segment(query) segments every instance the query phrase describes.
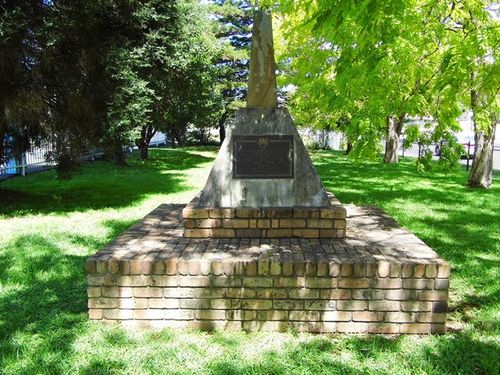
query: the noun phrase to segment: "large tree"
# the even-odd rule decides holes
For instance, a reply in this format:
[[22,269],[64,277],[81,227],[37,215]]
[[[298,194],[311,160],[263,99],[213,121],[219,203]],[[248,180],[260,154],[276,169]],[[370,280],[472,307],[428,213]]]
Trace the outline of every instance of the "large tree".
[[215,54],[213,34],[203,8],[193,0],[182,0],[167,2],[159,0],[147,0],[138,5],[132,13],[131,23],[137,27],[137,33],[123,47],[116,49],[111,64],[108,68],[117,83],[116,91],[113,95],[109,117],[109,137],[124,144],[133,140],[139,148],[143,159],[148,159],[148,145],[155,132],[160,130],[170,135],[172,141],[182,144],[188,123],[198,126],[205,126],[213,122],[219,110],[220,103],[215,86],[213,62]]
[[227,119],[233,115],[235,110],[243,106],[245,97],[246,97],[249,65],[249,53],[251,41],[251,27],[253,23],[253,13],[254,9],[251,1],[247,0],[214,0],[211,8],[211,12],[215,17],[217,27],[216,31],[219,47],[219,57],[216,64],[218,89],[220,90],[223,100],[223,109],[218,121],[221,143],[225,137],[225,130],[224,125]]
[[475,154],[468,180],[468,186],[487,188],[492,184],[493,150],[495,138],[495,131],[500,118],[500,17],[498,12],[500,8],[497,2],[481,0],[469,0],[452,2],[443,4],[439,10],[441,22],[446,43],[446,47],[441,69],[440,83],[438,87],[440,96],[443,102],[442,109],[451,108],[462,108],[472,111],[475,134]]
[[0,165],[5,159],[7,150],[12,151],[19,142],[13,136],[24,135],[38,129],[39,123],[38,119],[42,107],[36,78],[33,70],[39,59],[40,51],[39,33],[47,8],[44,1],[24,0],[0,0]]
[[287,24],[289,52],[285,57],[291,64],[292,82],[297,88],[295,95],[299,110],[306,111],[305,118],[309,117],[320,121],[335,122],[339,119],[348,119],[350,124],[346,131],[353,144],[355,154],[362,155],[377,153],[380,138],[385,138],[386,144],[384,161],[388,163],[398,162],[399,139],[406,119],[410,116],[422,116],[430,114],[431,89],[438,71],[441,54],[439,28],[436,23],[428,22],[427,16],[432,5],[419,0],[410,0],[402,2],[381,2],[372,0],[356,1],[325,1],[309,0],[304,2],[284,1],[282,7],[288,18]]

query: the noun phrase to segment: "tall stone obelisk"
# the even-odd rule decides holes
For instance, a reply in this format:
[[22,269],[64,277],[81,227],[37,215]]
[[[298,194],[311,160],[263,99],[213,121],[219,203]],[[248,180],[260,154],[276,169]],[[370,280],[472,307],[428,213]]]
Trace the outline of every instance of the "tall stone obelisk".
[[271,13],[260,9],[255,11],[252,40],[247,101],[247,107],[238,110],[226,126],[227,133],[203,190],[183,211],[185,237],[335,237],[340,238],[345,236],[345,209],[338,203],[333,205],[322,184],[287,109],[278,107]]
[[275,108],[278,104],[277,98],[276,77],[276,67],[274,53],[272,23],[272,18],[270,13],[261,9],[255,13],[252,35],[252,40],[250,62],[247,103],[247,108]]

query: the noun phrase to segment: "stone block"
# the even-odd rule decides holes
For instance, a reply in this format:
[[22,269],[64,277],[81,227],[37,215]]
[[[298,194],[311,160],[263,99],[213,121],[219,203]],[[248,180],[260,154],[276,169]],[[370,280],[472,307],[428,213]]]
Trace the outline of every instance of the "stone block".
[[[311,277],[305,279],[306,288],[335,288],[337,285],[337,279],[333,278],[325,277],[326,278],[315,277]],[[339,280],[342,281],[344,280]]]
[[263,233],[261,229],[236,229],[236,237],[243,237],[254,238],[258,238],[262,237],[262,233]]
[[[246,299],[241,301],[242,309],[247,310],[265,310],[272,309],[273,305],[273,301],[272,300],[262,299]],[[281,302],[279,301],[274,301],[277,302]]]
[[333,289],[327,290],[325,289],[320,291],[320,297],[323,299],[341,299],[345,300],[347,299],[351,299],[351,290],[349,289]]
[[100,309],[92,308],[90,309],[89,310],[89,319],[97,320],[101,320],[103,317],[103,311],[105,310]]
[[[226,319],[231,321],[235,320],[242,321],[251,321],[256,320],[258,311],[250,310],[228,310],[226,311],[225,312],[225,317]],[[265,311],[259,311],[259,313],[262,312],[267,312]]]
[[208,218],[209,216],[209,209],[205,208],[195,208],[191,206],[186,206],[183,210],[182,214],[183,214],[184,219],[201,219]]
[[234,229],[222,228],[215,228],[210,230],[210,236],[216,238],[230,238],[235,237],[236,234]]
[[346,220],[342,220],[336,219],[335,221],[334,219],[333,227],[336,229],[345,229],[346,227]]
[[445,323],[446,321],[446,313],[417,313],[416,316],[416,320],[421,323]]
[[294,237],[305,238],[318,238],[319,236],[319,230],[315,229],[306,229],[303,228],[299,229],[293,229],[293,235]]
[[242,283],[243,287],[257,288],[268,287],[272,287],[273,283],[273,279],[271,278],[257,277],[246,277],[242,279]]
[[260,218],[261,216],[261,212],[259,209],[253,208],[236,208],[235,211],[235,217],[238,218],[243,218],[247,219],[252,218]]
[[368,331],[368,323],[358,322],[341,322],[337,324],[336,328],[338,333],[367,333]]
[[89,309],[110,309],[117,308],[118,306],[118,300],[114,298],[89,298],[88,301],[88,305]]
[[431,278],[435,278],[436,277],[438,272],[438,268],[437,264],[428,264],[426,267],[425,273],[425,277],[429,279]]
[[262,217],[276,219],[292,218],[293,216],[293,208],[289,207],[278,207],[274,208],[267,208],[263,209],[263,212]]
[[366,278],[340,278],[338,284],[339,288],[347,288],[351,289],[362,288],[367,288],[370,286],[371,280]]
[[437,290],[433,291],[421,291],[417,294],[419,295],[419,300],[428,301],[447,301],[448,299],[448,291],[446,290]]
[[382,279],[375,279],[373,285],[374,288],[383,289],[400,289],[403,287],[402,282],[402,280],[398,278],[390,279],[392,278],[386,278]]
[[292,235],[292,229],[266,229],[265,234],[266,237],[273,238],[282,238],[291,237]]
[[384,318],[385,322],[400,323],[409,323],[416,322],[416,314],[407,312],[386,312]]
[[399,325],[400,333],[405,334],[427,334],[431,333],[431,326],[430,324],[418,323],[412,323],[408,324],[401,324]]
[[272,302],[272,308],[276,309],[277,310],[303,310],[304,308],[304,301],[302,300],[275,300],[273,301]]
[[298,289],[292,288],[294,289],[289,289],[288,296],[292,299],[319,299],[320,297],[320,293],[319,289],[314,289],[302,288]]
[[223,222],[223,227],[226,228],[248,228],[249,224],[249,221],[246,219],[224,219]]
[[375,334],[398,334],[399,332],[399,326],[398,324],[386,323],[369,323],[368,326],[368,333]]
[[308,228],[325,229],[329,229],[334,228],[334,220],[330,219],[310,219],[308,220],[307,221],[307,226]]
[[198,310],[194,312],[194,317],[199,320],[208,320],[212,321],[221,320],[225,320],[226,318],[226,311],[222,310]]
[[346,322],[350,321],[352,317],[352,313],[349,311],[336,311],[330,310],[332,311],[322,311],[320,319],[322,320],[320,321],[331,322]]
[[360,311],[367,310],[368,308],[368,303],[364,301],[354,300],[341,300],[337,301],[337,309],[341,311]]
[[434,288],[438,290],[447,290],[449,287],[449,279],[435,279],[434,282]]
[[425,264],[416,264],[414,267],[414,272],[413,277],[416,278],[423,278],[425,275],[425,268],[426,268]]
[[401,301],[401,310],[405,312],[430,312],[432,308],[432,302],[416,301]]
[[258,298],[273,299],[284,299],[288,297],[288,293],[286,289],[283,289],[267,288],[265,289],[257,289],[256,293],[256,297]]
[[388,301],[383,300],[379,301],[369,301],[368,304],[368,309],[371,311],[399,311],[400,309],[400,302],[398,301]]
[[[227,220],[232,220],[230,219],[223,219],[225,220],[217,219],[210,218],[208,219],[200,219],[196,220],[195,227],[196,228],[221,228],[226,221]],[[184,226],[186,228],[187,228],[185,224]]]
[[184,237],[191,238],[205,238],[210,237],[211,233],[211,230],[209,229],[185,229],[184,232]]
[[307,321],[305,322],[314,321],[319,321],[320,317],[320,312],[316,311],[290,311],[289,314],[289,320],[292,321]]
[[254,289],[242,288],[227,288],[224,294],[224,297],[229,298],[255,298],[256,296],[256,292]]
[[334,229],[320,229],[319,233],[319,237],[324,238],[336,238],[337,234],[337,231]]
[[235,212],[234,208],[211,208],[209,211],[209,216],[210,218],[223,219],[229,219],[234,218],[235,214]]
[[[257,228],[265,229],[267,228],[271,228],[271,220],[269,219],[258,219],[257,222]],[[278,224],[279,226],[279,223]]]
[[426,289],[430,289],[430,290],[434,288],[434,280],[430,279],[426,279],[422,278],[418,279],[411,278],[409,279],[404,279],[403,282],[403,288],[406,289],[414,289],[419,290]]
[[315,300],[305,300],[304,303],[304,309],[307,310],[317,310],[324,311],[335,310],[336,308],[336,301],[332,300],[313,299]]
[[279,228],[304,228],[306,224],[305,220],[301,219],[295,219],[289,218],[287,219],[280,219],[279,222]]
[[288,311],[280,310],[264,310],[260,311],[257,311],[257,320],[262,321],[287,321],[288,319]]
[[445,262],[440,262],[438,265],[438,270],[437,277],[440,278],[448,278],[450,275],[450,264]]
[[213,309],[220,309],[224,310],[235,309],[241,309],[242,301],[239,299],[231,299],[226,298],[222,299],[211,299],[210,302],[210,308]]
[[383,321],[384,316],[384,312],[363,311],[354,311],[352,314],[352,320],[354,321],[367,322],[379,322]]
[[91,298],[101,297],[102,293],[102,291],[100,287],[88,287],[87,290],[87,295],[90,299]]

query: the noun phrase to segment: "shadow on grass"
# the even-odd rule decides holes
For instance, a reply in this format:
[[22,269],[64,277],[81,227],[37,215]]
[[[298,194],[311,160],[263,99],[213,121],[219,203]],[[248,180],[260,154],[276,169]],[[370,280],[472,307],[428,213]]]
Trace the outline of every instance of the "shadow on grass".
[[189,189],[185,181],[185,170],[191,169],[213,160],[213,158],[200,155],[193,151],[188,151],[177,149],[153,149],[151,153],[151,160],[143,162],[135,158],[130,158],[128,166],[121,167],[105,162],[98,162],[84,166],[75,174],[73,179],[68,181],[56,180],[54,170],[28,176],[23,178],[19,177],[4,182],[0,191],[0,214],[9,217],[42,213],[61,214],[66,212],[81,211],[92,209],[127,207],[139,201],[149,194],[166,194],[178,192]]
[[[488,190],[466,188],[467,172],[462,169],[453,170],[447,173],[436,172],[418,173],[409,158],[396,165],[391,165],[380,163],[353,163],[340,153],[332,152],[316,152],[311,155],[326,188],[331,191],[344,203],[379,205],[402,225],[413,232],[452,265],[451,291],[452,295],[451,307],[454,312],[462,313],[467,309],[471,308],[469,295],[476,293],[481,294],[482,305],[476,308],[492,307],[499,303],[498,295],[499,289],[496,271],[500,265],[498,256],[500,249],[500,172],[494,172],[494,185]],[[455,282],[458,278],[467,283],[467,294],[463,285],[461,290],[455,289]]]
[[0,282],[4,289],[0,296],[0,350],[3,354],[0,358],[0,368],[7,368],[13,364],[15,358],[25,362],[15,364],[27,373],[37,373],[44,368],[52,368],[54,373],[61,373],[62,369],[57,370],[68,352],[75,336],[86,319],[85,314],[87,302],[84,270],[85,256],[66,255],[57,245],[38,235],[27,235],[18,237],[7,245],[0,259]]
[[464,334],[435,337],[430,337],[423,342],[413,344],[405,337],[359,336],[325,336],[314,338],[310,341],[287,344],[283,350],[272,350],[261,353],[258,357],[250,359],[244,354],[228,355],[221,359],[211,361],[207,366],[207,373],[214,375],[237,374],[288,374],[292,373],[309,374],[375,374],[416,373],[439,374],[498,374],[499,366],[496,360],[500,354],[498,346],[480,341]]
[[[0,296],[0,369],[9,369],[12,374],[12,367],[23,370],[25,374],[38,373],[64,374],[68,365],[68,357],[74,353],[72,346],[75,338],[85,333],[88,322],[85,268],[86,256],[68,255],[63,245],[52,241],[41,235],[19,235],[6,244],[0,253],[0,285],[2,289]],[[109,230],[107,238],[97,239],[93,237],[76,235],[69,233],[64,235],[64,240],[77,246],[98,249],[134,222],[129,220],[114,220],[103,223]],[[89,364],[87,373],[108,373],[107,368],[120,368],[117,363],[95,361]],[[104,341],[111,345],[119,345],[124,339],[122,330],[109,332]]]

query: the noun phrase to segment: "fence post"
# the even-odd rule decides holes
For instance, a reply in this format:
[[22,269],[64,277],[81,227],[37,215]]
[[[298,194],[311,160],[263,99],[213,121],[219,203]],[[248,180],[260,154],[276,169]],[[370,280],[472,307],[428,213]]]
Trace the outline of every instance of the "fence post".
[[420,160],[421,154],[421,145],[419,141],[418,146],[418,157]]
[[469,168],[470,152],[471,145],[469,140],[468,142],[467,157],[466,169],[468,172]]
[[26,175],[26,154],[24,151],[21,155],[21,175],[24,176]]

